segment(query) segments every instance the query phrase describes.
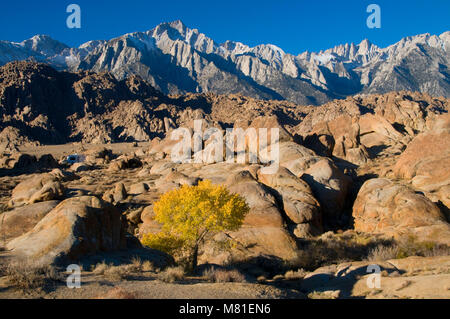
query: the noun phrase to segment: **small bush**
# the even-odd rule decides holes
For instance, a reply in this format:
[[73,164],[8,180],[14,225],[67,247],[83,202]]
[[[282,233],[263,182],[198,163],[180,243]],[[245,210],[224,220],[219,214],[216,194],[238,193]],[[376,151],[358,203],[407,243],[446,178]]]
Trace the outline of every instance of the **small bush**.
[[203,277],[210,281],[218,283],[233,282],[246,282],[245,277],[245,276],[238,271],[236,270],[231,270],[217,269],[212,268],[205,270],[203,274]]
[[103,262],[96,265],[93,271],[94,274],[98,275],[102,275],[106,278],[110,280],[115,281],[127,280],[129,279],[142,270],[142,265],[134,263],[127,265],[113,266],[115,265],[109,264],[109,265]]
[[135,273],[137,274],[142,272],[143,270],[143,261],[138,257],[133,257],[131,261],[131,264],[125,266],[130,272]]
[[63,278],[55,268],[51,266],[38,265],[26,262],[18,262],[6,265],[3,269],[3,275],[7,277],[9,284],[18,289],[23,290],[45,289],[52,285],[57,285],[55,284],[63,279]]
[[151,261],[147,260],[142,263],[142,271],[146,272],[150,271],[152,272],[156,272],[157,270],[157,269],[153,263]]
[[115,266],[108,268],[104,275],[107,278],[113,281],[117,281],[128,280],[135,273],[133,268],[128,265],[123,265],[121,266]]
[[102,263],[97,264],[94,268],[92,272],[97,275],[104,275],[108,268],[112,267],[112,265],[108,265],[104,260]]
[[305,270],[301,269],[300,269],[296,271],[291,270],[286,272],[284,276],[285,279],[290,280],[294,280],[303,279],[307,273]]
[[184,279],[185,273],[185,272],[183,267],[171,267],[166,269],[158,275],[158,279],[164,282],[168,283],[172,283],[176,281],[180,281]]
[[389,246],[380,245],[370,250],[367,259],[367,261],[384,261],[392,259],[396,259],[399,255],[399,248],[397,245]]

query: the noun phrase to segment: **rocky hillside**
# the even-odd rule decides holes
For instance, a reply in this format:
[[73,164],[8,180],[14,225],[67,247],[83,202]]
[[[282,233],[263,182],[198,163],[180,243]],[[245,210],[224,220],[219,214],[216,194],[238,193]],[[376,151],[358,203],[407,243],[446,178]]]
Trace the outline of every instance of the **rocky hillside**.
[[107,41],[91,41],[76,48],[71,48],[47,36],[39,35],[19,43],[0,41],[0,65],[16,60],[32,59],[50,64],[58,69],[73,70],[86,70],[100,72],[108,71],[121,80],[131,75],[138,75],[160,91],[173,94],[212,92],[218,94],[240,94],[260,99],[288,100],[298,104],[311,104],[320,105],[333,99],[361,93],[386,93],[392,91],[408,90],[422,92],[437,96],[449,97],[450,31],[437,35],[424,34],[405,38],[386,48],[381,48],[365,40],[358,44],[345,44],[320,52],[305,52],[298,55],[292,55],[273,45],[259,45],[253,48],[238,42],[229,41],[220,44],[197,30],[188,28],[180,20],[169,23],[164,23],[146,32],[135,32]]
[[[398,148],[404,147],[414,135],[425,130],[427,119],[448,110],[448,99],[432,97],[426,94],[410,93],[392,93],[384,95],[356,96],[330,102],[319,107],[298,105],[287,101],[265,101],[239,95],[218,95],[210,93],[165,96],[136,75],[119,81],[110,73],[96,73],[85,71],[74,73],[58,71],[47,65],[31,62],[12,62],[0,68],[0,141],[2,145],[43,144],[61,144],[71,142],[98,143],[149,141],[156,137],[163,138],[171,129],[192,124],[193,119],[204,119],[213,125],[224,129],[238,124],[246,128],[256,117],[271,116],[297,141],[305,137],[305,144],[320,154],[340,156],[352,161],[364,161],[367,156],[365,152],[372,153],[380,151],[380,141],[394,141]],[[343,127],[350,131],[351,120],[354,116],[363,119],[361,130],[367,151],[348,151],[348,142],[342,134]],[[333,145],[321,145],[312,136],[332,135],[335,140]],[[381,137],[372,133],[388,125],[387,132]],[[359,141],[350,148],[358,149]]]

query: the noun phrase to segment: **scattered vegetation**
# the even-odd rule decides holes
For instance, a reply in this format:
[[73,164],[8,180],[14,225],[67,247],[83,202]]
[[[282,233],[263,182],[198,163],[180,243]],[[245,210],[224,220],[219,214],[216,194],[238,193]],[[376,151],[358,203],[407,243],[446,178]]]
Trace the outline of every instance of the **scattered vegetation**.
[[209,281],[212,282],[220,283],[231,282],[246,282],[245,276],[237,270],[217,269],[211,267],[203,272],[203,277]]
[[450,247],[432,242],[417,242],[414,237],[410,237],[405,240],[397,242],[390,246],[380,245],[370,250],[367,259],[369,261],[383,261],[391,259],[398,259],[405,258],[411,256],[433,257],[436,256],[446,256],[450,255]]
[[367,257],[370,250],[380,245],[384,245],[388,246],[394,243],[391,241],[380,239],[374,236],[357,234],[351,230],[341,234],[335,234],[331,232],[326,233],[317,239],[309,240],[301,243],[299,258],[290,268],[301,268],[310,271],[314,270],[322,266],[350,261],[360,261]]
[[250,208],[243,198],[237,194],[230,194],[226,187],[218,185],[213,185],[209,180],[201,181],[197,186],[185,185],[178,189],[169,192],[161,196],[160,200],[154,204],[155,220],[164,226],[159,234],[148,234],[143,237],[142,243],[147,246],[171,254],[180,261],[187,256],[187,269],[194,270],[197,266],[198,251],[206,236],[226,230],[233,231],[238,230]]
[[106,278],[110,280],[115,281],[128,280],[135,276],[144,271],[144,264],[139,258],[134,258],[131,264],[115,266],[115,265],[104,262],[97,264],[93,270],[93,273],[97,275],[102,275]]
[[3,266],[1,272],[7,279],[10,286],[25,291],[40,289],[45,290],[55,286],[59,282],[63,280],[63,276],[58,271],[55,267],[49,266],[44,266],[28,262],[15,262]]
[[348,231],[341,234],[335,234],[331,232],[326,233],[317,239],[304,241],[301,245],[298,261],[289,266],[292,268],[302,268],[306,270],[313,270],[322,266],[350,261],[382,261],[392,259],[399,259],[411,256],[441,256],[450,255],[450,247],[432,242],[417,242],[416,238],[410,237],[401,241],[388,240],[380,237],[368,234],[360,234],[353,231]]

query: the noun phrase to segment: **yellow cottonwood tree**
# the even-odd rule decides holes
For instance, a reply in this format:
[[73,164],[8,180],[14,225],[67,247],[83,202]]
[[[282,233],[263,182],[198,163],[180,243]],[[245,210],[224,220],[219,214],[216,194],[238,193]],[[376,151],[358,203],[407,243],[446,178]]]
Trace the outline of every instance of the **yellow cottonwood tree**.
[[219,185],[213,185],[210,180],[200,181],[197,186],[184,185],[178,189],[170,191],[165,194],[154,204],[155,220],[162,225],[162,231],[157,234],[145,234],[141,242],[145,245],[172,254],[178,249],[189,249],[191,254],[191,268],[194,269],[197,265],[198,250],[206,235],[223,231],[234,231],[240,228],[246,215],[249,211],[249,207],[243,198],[237,194],[230,194],[226,187]]

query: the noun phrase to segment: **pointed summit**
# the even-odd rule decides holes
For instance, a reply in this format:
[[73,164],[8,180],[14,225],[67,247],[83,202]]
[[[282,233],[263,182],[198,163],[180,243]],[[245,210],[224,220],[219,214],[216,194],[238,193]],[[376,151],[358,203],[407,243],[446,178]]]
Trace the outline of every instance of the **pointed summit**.
[[168,23],[171,27],[177,30],[181,33],[187,29],[186,25],[182,22],[183,21],[179,19]]
[[25,48],[39,53],[45,55],[54,55],[59,54],[65,49],[69,48],[68,46],[60,42],[53,39],[47,35],[37,35],[20,43],[21,46]]

